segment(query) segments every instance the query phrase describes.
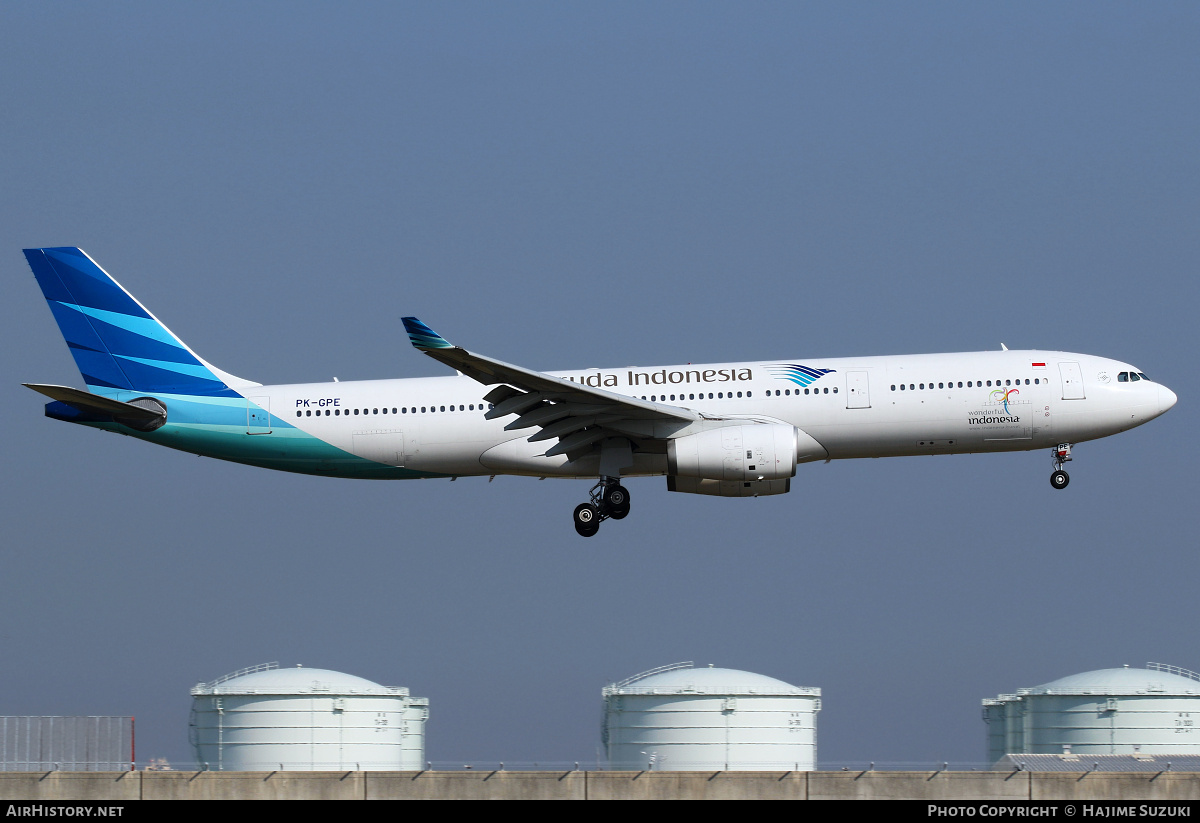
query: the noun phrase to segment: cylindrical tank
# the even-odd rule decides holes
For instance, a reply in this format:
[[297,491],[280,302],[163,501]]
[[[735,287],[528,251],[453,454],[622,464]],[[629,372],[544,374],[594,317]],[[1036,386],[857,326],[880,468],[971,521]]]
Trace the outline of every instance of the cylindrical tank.
[[189,736],[201,768],[215,770],[417,770],[424,768],[424,728],[428,713],[428,699],[411,697],[407,688],[388,688],[359,677],[328,670],[297,667],[282,669],[273,663],[247,668],[194,688]]
[[801,688],[763,675],[722,668],[694,668],[691,663],[679,663],[646,672],[603,688],[604,708],[602,736],[610,769],[683,771],[698,770],[814,770],[816,763],[816,716],[821,707],[820,688]]
[[1094,755],[1145,754],[1200,754],[1200,674],[1164,664],[1148,663],[1145,669],[1123,667],[1081,673],[984,701],[983,717],[988,726],[988,758],[992,764],[1008,754],[1090,754]]

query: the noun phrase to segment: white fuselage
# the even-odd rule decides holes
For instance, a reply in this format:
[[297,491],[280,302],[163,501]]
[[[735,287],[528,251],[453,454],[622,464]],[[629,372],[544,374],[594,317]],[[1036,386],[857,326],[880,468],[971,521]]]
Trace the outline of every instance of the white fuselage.
[[[1132,428],[1162,414],[1175,403],[1175,395],[1162,384],[1143,378],[1118,383],[1118,373],[1140,374],[1127,363],[1088,355],[1037,351],[988,352],[796,360],[551,372],[555,376],[667,406],[692,408],[712,420],[744,419],[792,424],[821,445],[823,453],[809,453],[802,460],[1026,450],[1095,439]],[[530,430],[505,430],[508,419],[484,420],[486,387],[466,376],[266,386],[245,393],[276,417],[313,437],[362,458],[423,473],[449,475],[518,474],[540,476],[596,476],[596,457],[571,460],[565,455],[542,457],[550,443],[527,441]],[[626,475],[667,474],[666,453],[652,448],[638,452]]]

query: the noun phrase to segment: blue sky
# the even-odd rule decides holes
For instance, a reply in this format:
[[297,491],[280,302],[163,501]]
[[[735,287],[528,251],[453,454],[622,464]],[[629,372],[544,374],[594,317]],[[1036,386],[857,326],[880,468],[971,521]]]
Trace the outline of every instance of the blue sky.
[[[1185,360],[1195,352],[1200,200],[1200,11],[1194,3],[427,3],[5,3],[0,9],[0,262],[8,299],[0,302],[5,543],[0,621],[0,714],[135,714],[141,755],[185,763],[190,686],[263,660],[338,669],[431,698],[427,754],[437,763],[595,761],[602,685],[677,659],[747,670],[822,689],[820,763],[980,763],[986,751],[979,699],[1090,669],[1157,661],[1200,670],[1194,635],[1196,413]],[[1178,393],[1178,406],[1144,428],[1077,448],[1068,490],[1052,491],[1046,453],[899,459],[801,466],[788,496],[731,501],[670,494],[661,479],[632,480],[633,514],[585,542],[569,524],[588,483],[510,478],[388,483],[288,476],[189,456],[42,418],[42,400],[20,382],[82,384],[19,249],[80,245],[202,356],[229,372],[266,383],[447,374],[408,346],[399,317],[415,314],[457,344],[535,369],[1039,347],[1127,359]]]

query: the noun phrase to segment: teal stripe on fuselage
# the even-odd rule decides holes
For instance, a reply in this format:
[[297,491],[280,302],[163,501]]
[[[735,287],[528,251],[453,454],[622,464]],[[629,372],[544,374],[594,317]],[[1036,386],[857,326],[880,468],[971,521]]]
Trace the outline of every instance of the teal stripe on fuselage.
[[168,423],[151,433],[139,433],[114,423],[83,424],[123,434],[170,448],[215,458],[259,467],[306,474],[346,478],[381,479],[404,479],[442,477],[446,475],[388,466],[358,457],[293,427],[274,428],[270,434],[247,434],[245,424],[234,426],[193,423]]
[[116,432],[167,447],[219,459],[278,470],[332,477],[374,479],[408,479],[448,476],[439,473],[423,472],[385,465],[354,455],[311,435],[272,414],[270,433],[247,434],[247,407],[261,408],[244,398],[205,397],[165,394],[149,394],[125,391],[111,392],[105,394],[123,402],[150,395],[163,402],[168,408],[168,422],[154,432],[140,433],[115,423],[84,423],[93,427]]

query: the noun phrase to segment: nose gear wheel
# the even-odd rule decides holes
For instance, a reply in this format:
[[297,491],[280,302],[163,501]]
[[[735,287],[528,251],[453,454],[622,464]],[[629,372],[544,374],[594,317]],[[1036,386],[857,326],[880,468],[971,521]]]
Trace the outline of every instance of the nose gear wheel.
[[1062,468],[1065,463],[1072,460],[1071,453],[1071,443],[1058,444],[1052,451],[1054,470],[1051,476],[1051,484],[1054,489],[1063,489],[1069,484],[1069,474]]

